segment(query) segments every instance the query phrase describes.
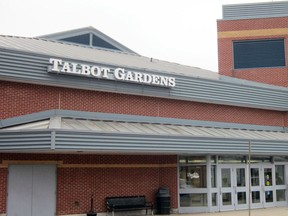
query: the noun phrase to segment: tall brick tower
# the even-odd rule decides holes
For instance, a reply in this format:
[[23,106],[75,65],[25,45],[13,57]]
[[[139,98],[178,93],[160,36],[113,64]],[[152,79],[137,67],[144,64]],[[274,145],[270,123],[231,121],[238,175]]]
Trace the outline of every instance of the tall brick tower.
[[288,1],[275,2],[223,5],[223,18],[217,21],[218,35],[218,50],[219,74],[223,75],[281,86],[288,87],[288,72],[287,68],[288,42]]

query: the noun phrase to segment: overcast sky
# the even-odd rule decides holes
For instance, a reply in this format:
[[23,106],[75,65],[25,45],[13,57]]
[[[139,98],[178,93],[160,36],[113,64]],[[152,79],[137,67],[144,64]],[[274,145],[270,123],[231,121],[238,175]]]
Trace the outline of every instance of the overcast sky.
[[5,35],[9,35],[31,37],[54,33],[84,27],[92,26],[107,35],[141,55],[186,65],[198,67],[214,71],[218,71],[217,56],[217,35],[216,20],[222,18],[222,5],[227,4],[261,2],[270,2],[273,0],[0,0],[0,34]]

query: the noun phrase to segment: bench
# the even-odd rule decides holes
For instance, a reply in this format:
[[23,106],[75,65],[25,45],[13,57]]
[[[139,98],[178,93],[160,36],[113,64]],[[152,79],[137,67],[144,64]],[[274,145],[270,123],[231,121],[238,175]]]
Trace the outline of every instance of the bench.
[[127,196],[111,197],[107,197],[106,199],[107,211],[112,213],[113,216],[115,211],[122,211],[141,210],[146,210],[146,216],[147,214],[147,210],[150,209],[151,211],[152,216],[153,214],[153,203],[151,202],[147,202],[145,196],[141,195],[142,196]]

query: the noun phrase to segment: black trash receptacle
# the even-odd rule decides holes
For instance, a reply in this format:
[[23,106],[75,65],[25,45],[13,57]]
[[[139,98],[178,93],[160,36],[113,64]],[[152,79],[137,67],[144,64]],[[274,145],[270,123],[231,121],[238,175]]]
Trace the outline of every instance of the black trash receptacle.
[[90,212],[86,214],[88,215],[86,216],[97,216],[97,213],[92,212]]
[[170,214],[170,193],[168,188],[166,187],[160,187],[158,190],[156,198],[157,198],[157,214]]

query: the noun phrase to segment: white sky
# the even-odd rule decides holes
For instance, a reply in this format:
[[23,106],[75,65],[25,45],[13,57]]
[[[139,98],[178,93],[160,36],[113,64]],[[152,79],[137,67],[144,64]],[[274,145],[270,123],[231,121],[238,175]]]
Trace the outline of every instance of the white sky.
[[217,40],[217,31],[216,20],[222,18],[222,5],[226,4],[260,2],[270,2],[274,0],[0,0],[0,34],[5,35],[25,36],[30,37],[54,33],[84,27],[92,26],[141,55],[186,65],[198,67],[214,71],[218,71]]

